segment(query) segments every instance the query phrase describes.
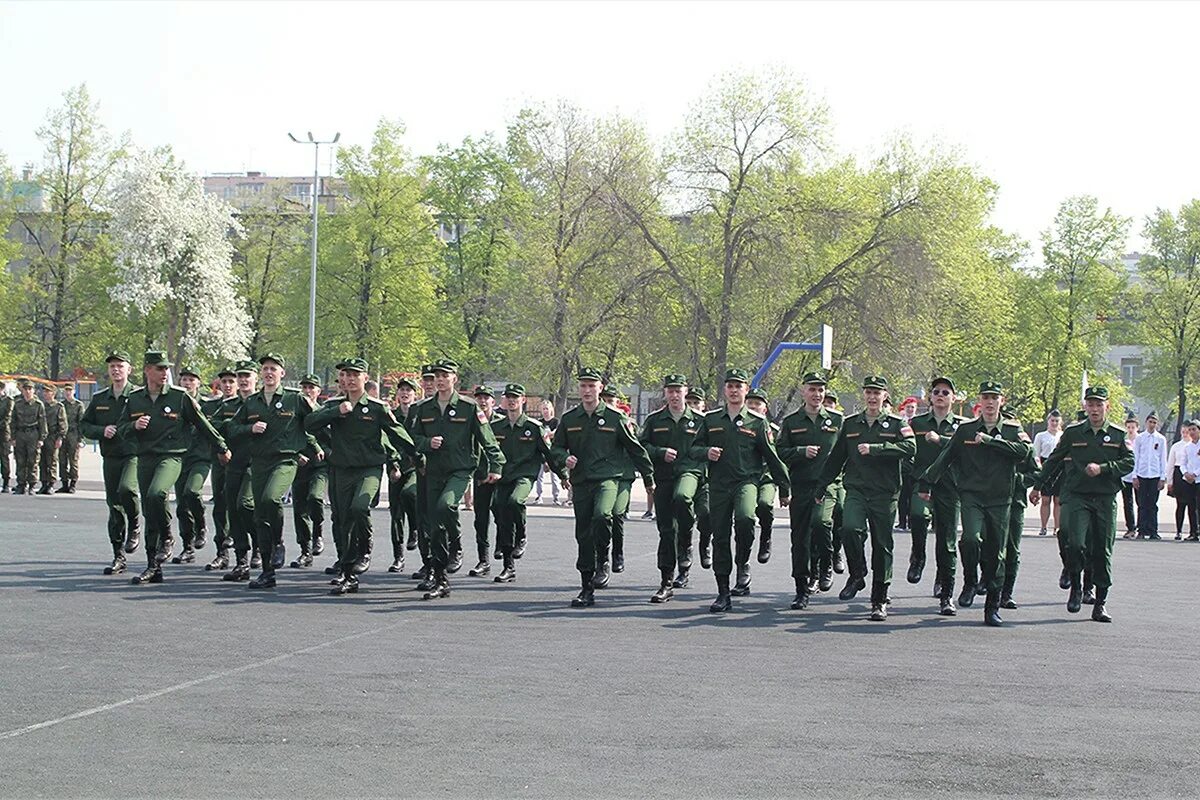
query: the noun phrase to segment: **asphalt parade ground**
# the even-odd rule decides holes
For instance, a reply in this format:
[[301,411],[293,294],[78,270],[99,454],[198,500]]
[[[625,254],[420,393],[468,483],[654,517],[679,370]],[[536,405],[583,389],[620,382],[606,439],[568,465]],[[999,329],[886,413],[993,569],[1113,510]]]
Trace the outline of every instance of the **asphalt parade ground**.
[[529,549],[513,586],[457,574],[450,598],[424,603],[409,577],[387,573],[386,511],[376,511],[376,558],[357,595],[331,597],[321,570],[281,570],[278,589],[256,593],[194,565],[166,566],[166,583],[139,587],[99,573],[107,560],[104,504],[88,491],[73,497],[0,497],[0,797],[920,797],[1200,797],[1197,591],[1200,544],[1117,541],[1111,626],[1066,613],[1054,537],[1025,536],[1016,610],[1005,611],[1002,630],[983,627],[981,600],[954,619],[936,616],[929,571],[920,587],[903,582],[908,535],[897,533],[898,572],[891,615],[884,624],[867,621],[869,591],[848,604],[823,594],[803,613],[787,609],[792,594],[785,529],[779,528],[772,563],[754,567],[753,593],[723,616],[707,613],[715,589],[710,572],[695,568],[692,586],[661,607],[647,604],[656,583],[654,525],[635,518],[628,523],[628,566],[587,610],[567,607],[577,588],[569,509],[532,509]]

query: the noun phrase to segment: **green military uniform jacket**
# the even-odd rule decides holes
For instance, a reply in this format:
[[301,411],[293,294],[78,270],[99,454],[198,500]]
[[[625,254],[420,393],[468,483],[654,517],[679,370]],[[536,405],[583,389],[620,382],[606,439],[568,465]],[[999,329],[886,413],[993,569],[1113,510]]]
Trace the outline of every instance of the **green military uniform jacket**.
[[[990,429],[980,416],[960,424],[949,444],[924,473],[917,475],[920,491],[929,491],[929,487],[937,484],[952,466],[958,465],[957,486],[960,492],[993,497],[997,504],[1010,502],[1019,464],[1027,458],[1032,448],[1021,425],[1015,421],[1001,419]],[[981,434],[982,442],[976,443],[976,436]]]
[[[212,418],[213,427],[224,437],[227,432],[228,426],[243,405],[244,399],[240,394],[236,393],[231,397],[222,400]],[[227,467],[231,468],[246,467],[250,461],[250,453],[249,442],[242,440],[232,440],[227,442],[232,457]]]
[[[144,387],[139,387],[129,394],[125,407],[124,420],[118,424],[118,435],[136,442],[138,455],[184,455],[190,444],[190,428],[195,430],[218,451],[226,450],[226,442],[201,412],[195,399],[182,388],[174,386],[165,386],[160,394],[154,399]],[[150,423],[144,430],[137,430],[134,425],[140,417],[150,417]]]
[[[843,414],[821,406],[814,419],[803,408],[791,413],[783,419],[776,443],[778,453],[789,469],[792,487],[811,486],[817,484],[843,424]],[[815,445],[819,448],[817,456],[811,459],[806,457],[806,447]]]
[[0,440],[8,440],[11,436],[11,422],[13,403],[13,398],[6,394],[0,392]]
[[[916,448],[912,430],[904,419],[898,415],[880,414],[872,424],[864,412],[847,416],[817,485],[830,487],[844,468],[843,481],[845,488],[867,496],[884,497],[897,497],[901,484],[901,461],[915,456]],[[869,455],[862,455],[857,451],[860,444],[870,445]]]
[[[411,429],[412,439],[420,453],[425,456],[427,474],[445,476],[457,473],[473,473],[479,465],[480,454],[477,448],[481,448],[487,464],[485,475],[489,473],[501,474],[504,458],[496,441],[489,421],[480,406],[457,393],[452,394],[444,410],[440,408],[436,395],[421,402],[417,407],[418,412]],[[437,436],[444,437],[441,446],[435,451],[430,445],[430,440]]]
[[[489,463],[486,452],[478,442],[476,446],[477,459],[474,474],[475,482],[480,483],[485,482],[488,472]],[[506,419],[506,415],[495,410],[488,421],[488,426],[493,426],[497,422]]]
[[[306,417],[314,411],[311,401],[297,390],[280,387],[268,400],[261,389],[247,397],[232,419],[226,425],[225,434],[230,440],[245,442],[253,460],[274,460],[302,455],[314,460],[321,451],[314,436],[306,431],[304,424]],[[260,434],[252,433],[252,427],[259,422],[266,422],[266,429]]]
[[628,427],[628,418],[621,412],[601,404],[589,415],[580,404],[563,414],[553,439],[552,451],[558,463],[564,464],[571,454],[577,458],[576,466],[568,472],[573,483],[607,480],[624,481],[630,459],[634,468],[648,483],[653,481],[654,467],[645,449]]
[[790,497],[790,478],[788,470],[775,448],[767,419],[743,406],[739,414],[731,418],[724,407],[709,412],[703,417],[690,454],[692,458],[708,460],[708,449],[712,447],[723,448],[719,461],[707,463],[712,490],[718,492],[739,483],[760,484],[765,468],[780,487],[780,496]]
[[[203,439],[193,434],[193,441],[184,459],[185,463],[211,462],[212,458],[216,455],[210,445]],[[198,401],[200,410],[218,432],[223,433],[223,421],[217,416],[225,401],[223,396]],[[234,446],[231,442],[227,442],[231,449],[231,455]]]
[[130,395],[137,387],[127,382],[122,392],[114,396],[111,386],[100,390],[93,394],[83,415],[80,428],[85,437],[99,442],[102,458],[120,458],[136,454],[136,444],[135,440],[115,436],[110,439],[104,437],[104,429],[109,425],[119,425],[123,421],[125,408]]
[[[1107,422],[1096,432],[1087,420],[1066,426],[1054,451],[1045,460],[1035,486],[1038,490],[1046,489],[1056,477],[1061,480],[1060,495],[1114,495],[1121,491],[1121,478],[1133,470],[1134,456],[1125,443],[1125,430]],[[1086,467],[1091,462],[1101,466],[1100,474],[1094,477],[1086,474]]]
[[[424,457],[420,454],[397,453],[396,459],[393,463],[399,470],[402,479],[411,474],[424,465]],[[411,435],[411,425],[416,416],[419,401],[411,404],[406,412],[397,419]],[[318,432],[318,443],[325,447],[325,443],[320,438],[321,432],[327,435],[327,431]],[[396,410],[392,410],[394,415]]]
[[48,433],[48,427],[45,407],[42,401],[35,397],[27,401],[22,397],[16,397],[13,402],[12,421],[12,433],[14,438],[20,435],[36,432],[38,441],[45,441]]
[[541,424],[522,413],[515,423],[511,423],[506,415],[491,423],[491,427],[504,458],[503,472],[499,483],[510,483],[522,478],[535,480],[543,463],[562,479],[566,473],[555,461],[547,437],[546,431]]
[[[946,418],[939,422],[932,411],[915,416],[909,422],[914,434],[916,445],[916,454],[913,460],[912,473],[917,479],[923,475],[943,451],[948,447],[955,431],[969,419],[950,413]],[[957,463],[945,471],[935,487],[940,490],[953,491],[957,489]],[[925,437],[928,432],[935,432],[941,437],[937,443],[927,441]]]
[[65,439],[69,429],[66,411],[62,403],[54,400],[45,408],[47,428],[45,440],[50,441]]
[[399,453],[415,455],[414,443],[402,424],[396,420],[390,408],[384,403],[364,393],[353,404],[352,410],[345,415],[340,414],[339,406],[349,398],[342,396],[331,397],[322,407],[307,414],[304,421],[305,432],[314,434],[327,426],[331,432],[332,451],[326,460],[334,467],[381,467],[389,461],[389,455],[384,446],[384,439]]
[[[639,438],[654,465],[655,482],[661,484],[672,482],[687,474],[704,477],[707,460],[696,459],[691,451],[701,426],[701,416],[686,406],[678,421],[671,414],[669,408],[665,407],[648,415],[642,428]],[[664,459],[668,448],[676,450],[676,459],[670,463]]]
[[81,425],[83,414],[85,409],[83,403],[76,399],[73,399],[69,401],[65,400],[60,404],[63,406],[66,416],[66,432],[63,438],[76,443],[82,438]]

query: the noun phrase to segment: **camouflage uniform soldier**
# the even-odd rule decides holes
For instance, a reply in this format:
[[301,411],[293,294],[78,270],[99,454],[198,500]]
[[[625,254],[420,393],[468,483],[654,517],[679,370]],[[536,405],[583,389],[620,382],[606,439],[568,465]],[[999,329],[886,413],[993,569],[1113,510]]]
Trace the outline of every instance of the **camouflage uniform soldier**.
[[14,401],[12,413],[12,432],[16,470],[16,487],[13,494],[23,494],[30,493],[37,474],[39,452],[47,434],[47,425],[44,404],[34,396],[33,383],[27,379],[22,379],[18,385],[22,395]]
[[63,405],[57,401],[57,391],[53,385],[45,385],[43,389],[43,398],[47,427],[47,433],[41,445],[39,478],[41,485],[38,494],[47,495],[51,493],[57,469],[57,456],[67,431],[67,417]]
[[75,388],[73,384],[64,387],[62,405],[66,414],[67,426],[62,445],[59,451],[59,471],[61,483],[58,493],[74,493],[77,487],[79,463],[79,453],[82,443],[81,423],[85,407],[75,396]]
[[0,380],[0,478],[2,482],[0,493],[8,493],[10,489],[10,481],[11,477],[9,457],[12,449],[11,430],[11,421],[13,405],[13,398],[7,394],[7,385]]

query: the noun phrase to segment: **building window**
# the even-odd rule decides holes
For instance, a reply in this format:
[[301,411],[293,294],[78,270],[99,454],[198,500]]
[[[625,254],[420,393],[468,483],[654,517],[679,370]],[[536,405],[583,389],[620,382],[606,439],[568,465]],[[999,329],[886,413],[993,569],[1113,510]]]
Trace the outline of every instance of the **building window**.
[[1139,357],[1131,357],[1129,358],[1122,358],[1120,362],[1121,378],[1122,384],[1126,386],[1132,386],[1141,379],[1143,368],[1143,359]]

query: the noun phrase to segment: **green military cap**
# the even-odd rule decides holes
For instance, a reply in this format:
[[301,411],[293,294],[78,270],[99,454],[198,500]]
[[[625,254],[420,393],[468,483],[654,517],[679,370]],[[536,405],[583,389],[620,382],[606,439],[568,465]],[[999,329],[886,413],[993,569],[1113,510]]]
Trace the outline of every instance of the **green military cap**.
[[236,369],[234,365],[228,365],[219,370],[216,377],[221,378],[225,376],[236,376]]
[[359,358],[350,358],[343,361],[338,367],[341,371],[346,371],[361,372],[365,373],[369,371],[367,362],[363,359]]
[[415,379],[407,377],[400,377],[396,382],[397,389],[401,386],[407,386],[414,391],[419,390],[419,385]]
[[1088,387],[1085,391],[1084,396],[1084,400],[1095,399],[1108,401],[1109,397],[1109,393],[1106,387],[1100,386],[1096,386],[1092,387]]
[[674,387],[679,387],[686,386],[688,382],[686,377],[680,374],[669,374],[663,377],[663,388]]
[[610,383],[603,386],[600,392],[600,397],[611,397],[616,398],[620,396],[620,392],[615,385]]
[[827,390],[825,394],[825,399],[830,401],[837,402],[838,400],[838,396],[835,391],[831,390]]
[[195,370],[189,366],[185,366],[180,369],[179,373],[179,377],[187,376],[191,376],[197,378],[198,380],[202,378],[199,373]]
[[930,388],[936,387],[939,384],[944,384],[948,386],[952,392],[956,391],[956,388],[951,378],[944,376],[934,376],[930,382]]
[[17,381],[18,388],[33,388],[33,383],[30,379],[26,378],[22,378]]
[[502,394],[509,397],[522,397],[526,395],[526,391],[523,385],[516,383],[510,383],[505,385]]
[[144,354],[144,366],[165,367],[170,367],[172,364],[167,357],[166,353],[162,351],[146,351]]
[[453,374],[458,374],[459,364],[454,360],[449,358],[445,358],[440,360],[432,365],[434,372],[443,372]]
[[1006,403],[1001,406],[1000,414],[1003,419],[1015,420],[1017,416],[1015,410],[1008,404]]
[[282,356],[276,353],[267,353],[258,358],[259,365],[263,364],[267,361],[272,361],[279,365],[282,368],[286,368],[285,360]]
[[484,385],[477,385],[473,390],[473,396],[477,397],[482,396],[493,397],[495,396],[494,391],[491,387]]
[[887,390],[889,387],[887,379],[883,376],[869,375],[863,378],[862,389],[876,389]]
[[47,383],[40,386],[43,392],[49,393],[57,395],[57,388],[54,384]]
[[1128,410],[1125,422],[1139,422],[1135,412]]
[[724,383],[734,382],[749,383],[749,379],[745,370],[735,368],[727,369],[724,379]]
[[1003,393],[1003,387],[1000,382],[991,380],[982,381],[979,387],[979,395],[989,394],[1002,395]]
[[602,375],[599,370],[591,367],[581,367],[578,371],[576,377],[578,381],[586,380],[601,381],[603,380]]
[[435,372],[434,368],[434,364],[431,363],[421,364],[421,377],[433,377]]
[[760,400],[763,402],[768,402],[768,398],[766,392],[760,387],[754,387],[746,395],[746,399],[755,399]]
[[701,400],[706,400],[706,395],[705,390],[701,387],[690,387],[685,395],[686,399]]
[[827,385],[827,380],[824,374],[820,372],[814,371],[805,374],[802,381],[803,384],[820,385]]
[[128,363],[132,363],[129,355],[127,352],[119,350],[113,350],[105,357],[105,363],[110,363],[114,361],[122,361]]
[[1076,412],[1075,419],[1077,422],[1087,420],[1087,412],[1081,409]]
[[235,363],[234,368],[236,374],[251,373],[258,373],[258,366],[255,361],[247,360],[240,360]]
[[320,388],[322,385],[321,379],[317,375],[310,373],[301,376],[299,383],[302,385],[311,385]]

